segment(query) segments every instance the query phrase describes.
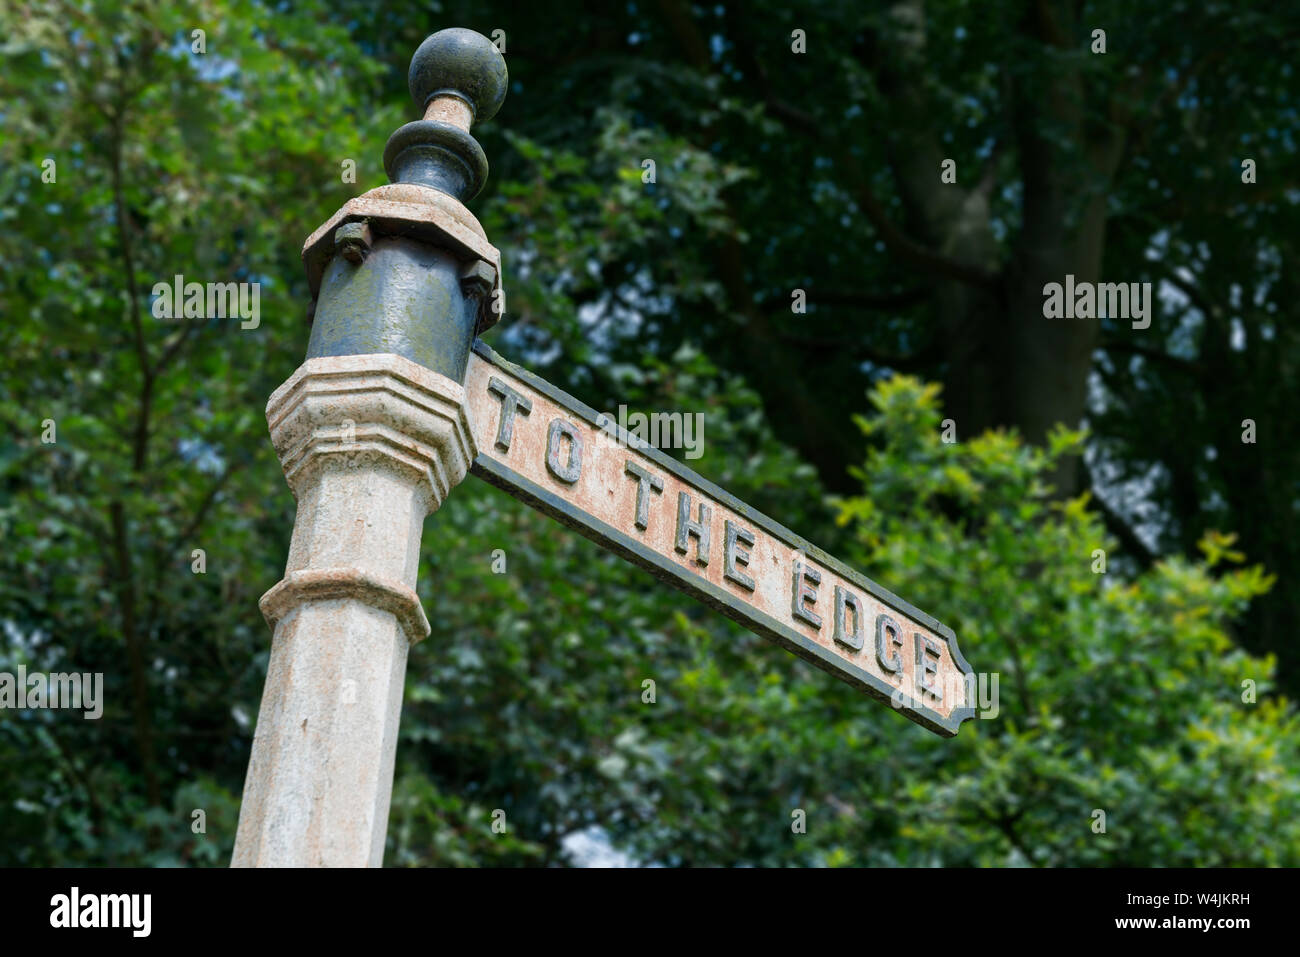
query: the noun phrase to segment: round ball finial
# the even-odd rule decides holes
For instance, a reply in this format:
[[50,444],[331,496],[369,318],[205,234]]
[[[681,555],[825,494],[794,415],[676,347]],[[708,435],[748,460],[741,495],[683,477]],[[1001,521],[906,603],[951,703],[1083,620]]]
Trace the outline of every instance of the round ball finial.
[[447,28],[431,35],[422,42],[412,57],[408,77],[409,90],[422,111],[434,97],[440,95],[454,95],[467,101],[474,111],[474,122],[488,121],[497,113],[505,98],[508,85],[508,73],[504,58],[492,42],[477,32],[462,28]]

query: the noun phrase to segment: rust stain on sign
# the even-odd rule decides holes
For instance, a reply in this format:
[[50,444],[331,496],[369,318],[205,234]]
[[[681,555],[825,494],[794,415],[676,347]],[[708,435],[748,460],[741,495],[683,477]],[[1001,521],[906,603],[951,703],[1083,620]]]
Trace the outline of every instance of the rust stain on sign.
[[469,420],[480,451],[471,471],[797,655],[893,706],[913,721],[944,736],[954,736],[963,720],[974,716],[975,680],[951,630],[814,546],[536,376],[502,359],[480,341],[470,357],[465,384]]

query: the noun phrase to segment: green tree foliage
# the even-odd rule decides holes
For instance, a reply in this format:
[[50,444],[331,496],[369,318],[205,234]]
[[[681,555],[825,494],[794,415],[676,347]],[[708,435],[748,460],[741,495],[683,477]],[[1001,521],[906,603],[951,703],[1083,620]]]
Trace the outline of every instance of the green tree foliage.
[[[4,668],[105,673],[104,719],[73,722],[47,711],[4,719],[5,792],[22,812],[2,815],[7,855],[19,862],[179,861],[203,852],[190,839],[190,808],[174,805],[184,786],[210,779],[209,825],[228,820],[214,805],[236,800],[265,668],[265,628],[255,611],[258,596],[280,576],[292,515],[261,415],[267,396],[302,359],[306,290],[296,252],[320,210],[336,208],[357,188],[341,182],[340,160],[369,156],[401,114],[391,105],[363,135],[346,91],[382,70],[314,9],[276,19],[273,29],[249,32],[266,10],[239,0],[226,4],[48,4],[6,4],[1,10],[3,115],[0,169],[3,218],[0,345],[5,371],[0,383],[2,485]],[[260,281],[261,326],[242,330],[239,320],[167,320],[153,316],[150,290],[178,274],[200,281]],[[206,54],[193,53],[192,28],[206,27]],[[206,552],[206,574],[191,573],[194,549]],[[41,442],[44,421],[54,420],[57,442]],[[55,160],[53,182],[42,181],[46,158]],[[330,68],[312,66],[321,51],[329,51]]]
[[[218,0],[157,5],[109,0],[18,2],[0,7],[0,670],[104,672],[104,718],[44,710],[0,713],[0,864],[226,864],[270,643],[255,602],[281,576],[294,508],[265,433],[265,398],[300,362],[308,333],[301,241],[347,199],[383,182],[382,143],[410,115],[405,63],[424,34],[450,23],[506,32],[513,89],[503,113],[480,132],[494,174],[474,209],[504,256],[509,313],[492,344],[596,407],[705,412],[705,457],[690,465],[953,626],[974,667],[1000,675],[999,713],[941,741],[470,478],[427,525],[419,590],[437,632],[410,657],[387,859],[389,865],[566,863],[564,837],[597,827],[637,861],[667,864],[1296,864],[1296,720],[1260,650],[1281,648],[1294,596],[1237,556],[1293,572],[1295,449],[1280,441],[1295,367],[1285,269],[1294,230],[1289,56],[1259,57],[1256,45],[1295,39],[1249,9],[1089,3],[1078,23],[1045,26],[1013,2],[930,4],[921,27],[863,4],[619,5],[560,16],[540,5],[474,4],[430,20],[426,5]],[[1105,267],[1133,281],[1170,275],[1191,290],[1155,315],[1151,337],[1104,322],[1078,363],[1000,351],[1024,331],[1034,248],[1094,249],[1097,223],[1074,218],[1106,197]],[[1008,405],[978,406],[981,389],[1035,363],[1075,383],[1099,376],[1091,433],[1049,432]],[[150,290],[173,277],[261,283],[261,325],[155,318]],[[1156,538],[1147,549],[1123,503],[1052,491],[1085,445],[1099,484],[1153,474]],[[929,162],[934,130],[963,173],[943,209],[918,208],[907,171]],[[1105,122],[1064,123],[1075,94],[1125,107]],[[1094,183],[1088,163],[1127,124],[1122,162]],[[1089,59],[1084,24],[1106,20],[1110,52]],[[999,273],[1008,300],[991,299],[963,263]],[[1261,169],[1258,187],[1240,185],[1237,153],[1249,146]],[[1250,416],[1261,424],[1248,458],[1228,425]],[[957,415],[960,444],[940,441],[939,415]],[[1060,67],[1055,96],[1034,99],[1035,82]],[[934,390],[889,369],[945,383],[943,414]],[[789,313],[792,288],[808,290],[809,313]],[[810,54],[789,52],[794,27],[808,31]],[[1251,598],[1269,627],[1240,624]]]
[[[860,565],[927,607],[942,607],[978,668],[1000,671],[998,716],[975,722],[972,735],[902,750],[904,784],[894,793],[858,790],[881,813],[893,806],[903,820],[900,832],[945,863],[1172,866],[1297,863],[1300,837],[1294,820],[1300,791],[1290,771],[1300,757],[1297,717],[1282,699],[1257,703],[1244,684],[1267,687],[1275,662],[1250,656],[1231,641],[1226,625],[1274,582],[1259,566],[1224,571],[1225,563],[1243,559],[1230,550],[1231,537],[1207,535],[1200,561],[1174,556],[1134,576],[1099,571],[1098,552],[1115,546],[1085,494],[1060,502],[1044,481],[1056,459],[1076,449],[1084,436],[1059,429],[1042,450],[1000,430],[951,445],[942,441],[936,390],[906,376],[882,382],[870,397],[876,414],[858,424],[875,442],[859,472],[864,494],[840,502],[840,518],[854,531]],[[1096,809],[1105,812],[1105,834],[1092,829]]]

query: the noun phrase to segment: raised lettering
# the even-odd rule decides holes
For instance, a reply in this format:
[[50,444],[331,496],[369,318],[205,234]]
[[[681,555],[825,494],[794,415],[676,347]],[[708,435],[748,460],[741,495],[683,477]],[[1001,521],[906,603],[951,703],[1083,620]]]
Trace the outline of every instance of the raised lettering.
[[753,532],[738,525],[727,519],[724,523],[725,546],[724,551],[724,577],[750,591],[755,589],[755,580],[737,568],[738,564],[748,567],[750,560],[749,552],[741,550],[740,545],[753,549],[755,542],[755,537]]
[[[835,591],[834,641],[854,651],[861,651],[864,645],[863,624],[864,613],[861,601],[856,594],[837,585]],[[846,627],[846,617],[850,609],[852,610],[853,622],[851,630]]]
[[632,461],[628,459],[625,464],[625,474],[636,478],[638,482],[635,522],[637,528],[644,530],[648,527],[649,502],[650,492],[662,493],[664,486],[663,480],[642,468]]
[[879,665],[887,672],[901,677],[903,665],[898,649],[902,646],[899,624],[887,615],[882,614],[877,617],[876,628],[876,654]]
[[504,452],[508,452],[512,438],[514,419],[516,412],[526,417],[531,412],[532,404],[530,400],[504,383],[498,377],[490,377],[487,388],[491,394],[500,397],[502,404],[499,424],[494,446]]
[[690,496],[685,492],[679,492],[678,513],[675,548],[678,553],[684,555],[688,553],[688,537],[692,536],[697,539],[697,548],[696,563],[702,566],[707,565],[709,560],[711,507],[701,501],[698,508],[698,522],[691,522],[690,517]]
[[[555,478],[567,484],[576,483],[581,473],[583,445],[581,436],[575,426],[559,418],[551,422],[548,432],[546,463],[548,469]],[[568,462],[562,465],[560,461],[560,451],[561,439],[564,435],[570,439]]]
[[821,574],[814,569],[806,567],[802,561],[794,561],[793,580],[792,614],[795,619],[811,624],[820,630],[822,619],[807,606],[816,601],[816,587],[821,581]]
[[942,701],[942,689],[935,684],[934,678],[938,673],[938,664],[940,660],[941,650],[935,642],[920,633],[914,633],[914,638],[916,650],[917,676],[918,686],[925,692],[931,695],[937,700]]

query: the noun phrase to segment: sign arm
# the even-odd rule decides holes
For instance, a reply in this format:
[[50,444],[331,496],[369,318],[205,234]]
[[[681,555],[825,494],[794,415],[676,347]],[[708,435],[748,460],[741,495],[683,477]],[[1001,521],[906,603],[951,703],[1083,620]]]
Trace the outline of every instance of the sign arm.
[[[479,451],[470,472],[774,643],[882,701],[889,701],[910,719],[943,736],[955,735],[963,721],[974,716],[973,671],[948,627],[743,502],[540,377],[506,360],[479,339],[473,346],[466,378],[467,404]],[[692,527],[703,510],[709,510],[713,534],[688,538],[684,555],[680,544],[687,521],[679,509],[679,495],[689,496]],[[547,460],[567,454],[560,446],[582,449],[578,472],[557,476]],[[804,587],[816,598],[798,616],[794,582],[785,583],[797,563],[803,569]],[[552,423],[559,421],[578,435],[578,442],[552,441]],[[764,563],[781,565],[776,575],[754,563],[759,551]],[[774,595],[758,596],[754,577]],[[867,622],[864,603],[873,605],[877,614]],[[522,420],[516,412],[526,404],[531,412]],[[884,617],[882,636],[876,636],[876,621]],[[807,585],[808,575],[817,576],[818,588]],[[929,693],[931,686],[958,700]],[[648,533],[655,524],[662,534],[658,538]],[[572,455],[562,465],[571,469]]]

